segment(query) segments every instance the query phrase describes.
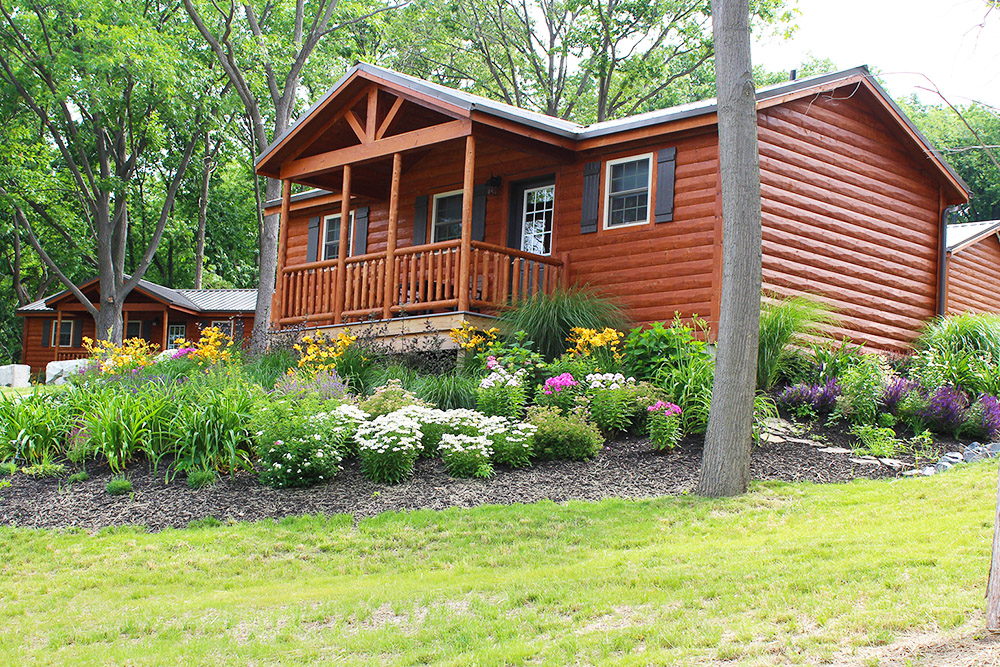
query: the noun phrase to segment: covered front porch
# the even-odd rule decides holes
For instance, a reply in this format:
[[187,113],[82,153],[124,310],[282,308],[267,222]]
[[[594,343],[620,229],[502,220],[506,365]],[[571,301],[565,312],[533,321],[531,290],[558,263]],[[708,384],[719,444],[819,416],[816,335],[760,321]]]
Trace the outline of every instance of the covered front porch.
[[[277,328],[322,327],[444,313],[494,314],[511,304],[538,293],[548,293],[569,283],[568,254],[553,252],[555,167],[571,159],[567,150],[487,124],[467,110],[450,108],[439,100],[416,100],[412,91],[405,93],[363,78],[341,85],[324,114],[322,106],[259,160],[257,172],[282,179],[281,204],[270,209],[280,213],[279,254],[271,323]],[[306,193],[292,194],[295,184],[316,188]]]

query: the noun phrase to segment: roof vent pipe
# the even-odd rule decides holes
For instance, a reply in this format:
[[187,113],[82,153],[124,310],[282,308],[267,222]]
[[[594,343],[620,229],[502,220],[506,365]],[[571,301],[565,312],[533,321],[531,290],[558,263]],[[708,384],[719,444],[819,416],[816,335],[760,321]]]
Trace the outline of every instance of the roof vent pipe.
[[790,81],[795,81],[797,78],[797,70],[793,68],[790,72]]

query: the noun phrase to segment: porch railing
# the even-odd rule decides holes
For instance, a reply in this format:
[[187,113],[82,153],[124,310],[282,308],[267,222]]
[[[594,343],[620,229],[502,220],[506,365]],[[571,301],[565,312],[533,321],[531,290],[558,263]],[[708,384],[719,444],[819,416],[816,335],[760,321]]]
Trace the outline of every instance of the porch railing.
[[[391,259],[384,253],[373,253],[347,258],[345,264],[343,321],[349,321],[404,313],[415,314],[456,308],[460,300],[460,269],[463,258],[460,239],[446,242],[396,249],[391,260],[392,277],[387,283],[386,274]],[[469,305],[474,308],[495,309],[540,292],[549,293],[562,283],[566,268],[562,260],[475,241],[471,245],[470,256]],[[284,267],[280,282],[281,296],[278,317],[278,324],[334,322],[338,268],[336,259]]]
[[65,361],[86,358],[89,356],[89,352],[82,348],[76,348],[74,349],[65,349],[57,350],[56,355],[56,361]]

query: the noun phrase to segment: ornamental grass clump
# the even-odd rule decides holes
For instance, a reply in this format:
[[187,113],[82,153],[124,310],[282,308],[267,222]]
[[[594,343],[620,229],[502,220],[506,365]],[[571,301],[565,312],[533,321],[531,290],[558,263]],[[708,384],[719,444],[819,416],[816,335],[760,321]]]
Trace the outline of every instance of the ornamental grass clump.
[[441,438],[438,451],[449,474],[456,477],[490,478],[494,472],[490,460],[493,453],[489,439],[484,435],[471,436],[462,434],[445,433]]
[[790,344],[805,334],[815,333],[822,325],[832,322],[834,318],[831,307],[809,296],[798,296],[771,300],[762,304],[760,315],[757,374],[757,388],[763,390],[771,389],[778,376],[782,355]]
[[362,472],[366,478],[379,483],[393,484],[403,481],[412,474],[414,463],[422,446],[422,435],[419,422],[415,419],[399,412],[394,412],[389,414],[379,416],[371,421],[360,424],[356,436],[360,448],[359,452]]
[[673,450],[678,444],[682,435],[680,422],[681,408],[675,404],[658,400],[654,405],[648,406],[648,433],[654,447],[658,451]]

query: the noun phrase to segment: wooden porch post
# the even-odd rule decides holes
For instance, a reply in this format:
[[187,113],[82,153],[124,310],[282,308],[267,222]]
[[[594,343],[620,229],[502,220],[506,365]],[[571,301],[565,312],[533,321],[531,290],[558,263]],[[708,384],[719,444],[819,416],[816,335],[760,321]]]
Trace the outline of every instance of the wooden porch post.
[[351,164],[344,165],[342,191],[340,228],[337,264],[336,287],[334,305],[334,324],[340,324],[343,320],[343,313],[345,301],[346,285],[346,259],[349,252],[348,237],[350,218],[351,172]]
[[161,352],[167,349],[168,345],[168,308],[163,308],[162,321],[161,346],[160,348]]
[[274,323],[285,315],[284,305],[287,298],[284,287],[283,272],[287,250],[287,240],[290,212],[291,183],[289,179],[282,179],[282,198],[279,222],[279,235],[277,265],[274,298],[272,298],[272,310],[271,318]]
[[59,351],[61,346],[61,332],[62,310],[57,307],[57,314],[55,334],[55,359],[58,360]]
[[122,314],[123,318],[123,327],[122,331],[123,337],[123,341],[127,339],[127,335],[128,323],[129,320],[128,315],[128,311],[123,308]]
[[393,161],[388,220],[388,229],[385,274],[385,280],[383,310],[382,319],[390,319],[392,315],[391,309],[396,293],[395,260],[394,260],[397,242],[399,192],[401,173],[401,153],[396,152],[393,156]]
[[460,312],[468,310],[470,305],[470,290],[472,223],[473,193],[473,185],[475,165],[475,138],[470,134],[466,138],[464,165],[463,194],[463,201],[461,231],[459,285],[458,286],[458,308]]

